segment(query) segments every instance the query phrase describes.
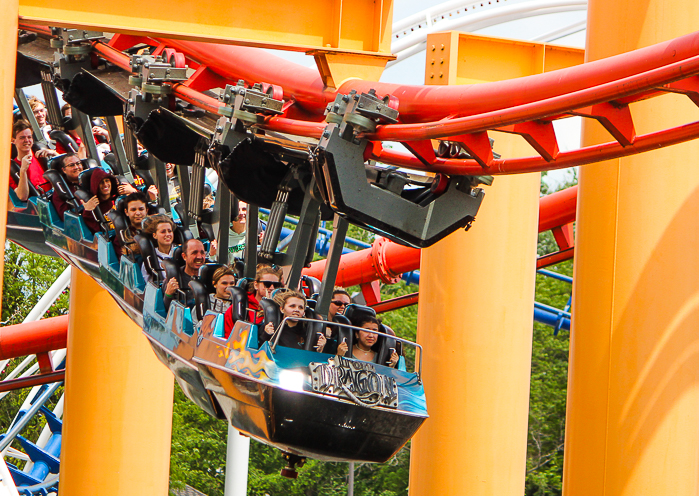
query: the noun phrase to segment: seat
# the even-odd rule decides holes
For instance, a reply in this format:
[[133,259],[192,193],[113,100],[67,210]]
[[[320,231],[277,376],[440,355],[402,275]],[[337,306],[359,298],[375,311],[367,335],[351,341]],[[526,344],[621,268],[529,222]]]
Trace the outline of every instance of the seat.
[[[341,326],[334,326],[336,331],[338,345],[343,342],[343,338],[348,346],[348,351],[352,352],[351,351],[354,344],[354,330],[350,328]],[[343,315],[336,314],[333,318],[333,322],[340,323],[338,324],[352,325],[351,321]]]
[[[101,167],[100,164],[96,159],[87,157],[89,158],[82,159],[81,161],[83,166],[83,170],[85,171],[99,167]],[[88,189],[89,192],[89,187]],[[88,185],[89,186],[89,182]]]
[[179,288],[173,297],[173,301],[175,300],[179,301],[186,306],[186,290],[189,288],[184,288],[182,282],[182,278],[180,268],[172,259],[164,260],[162,265],[165,272],[165,280],[168,281],[173,278],[177,281]]
[[303,291],[307,298],[314,294],[319,293],[321,287],[321,283],[318,279],[311,276],[303,275],[301,277],[301,290]]
[[309,351],[315,351],[315,346],[317,341],[318,335],[324,333],[325,321],[319,319],[314,309],[307,306],[305,309],[305,318],[314,320],[314,322],[304,322],[306,329],[306,338],[304,348]]
[[62,174],[53,169],[48,169],[43,175],[44,178],[49,181],[53,189],[53,194],[56,194],[62,200],[71,205],[71,210],[76,213],[79,208],[79,205],[74,195],[71,191]]
[[308,298],[306,302],[306,306],[315,310],[317,304],[317,300]]
[[240,320],[247,321],[247,312],[248,296],[246,291],[242,288],[234,286],[230,286],[226,289],[231,295],[231,311],[233,322]]
[[[376,353],[374,362],[378,364],[387,365],[390,359],[391,352],[391,348],[395,349],[398,354],[402,355],[402,349],[399,350],[399,344],[396,340],[379,334],[377,342],[372,348],[375,349]],[[395,335],[392,329],[389,328],[383,324],[379,324],[379,331],[385,333]]]
[[263,312],[263,320],[258,329],[258,346],[261,346],[265,340],[264,338],[266,334],[263,329],[271,322],[275,330],[278,328],[281,321],[281,313],[278,305],[274,300],[267,298],[262,298],[259,304]]
[[[15,162],[12,158],[10,161],[10,175],[16,184],[19,184],[20,172],[20,165]],[[34,197],[39,197],[40,195],[39,191],[35,187],[31,182],[32,181],[27,181],[29,192],[29,197],[36,196]]]
[[182,256],[183,252],[182,247],[178,245],[173,252],[171,259],[178,267],[182,268],[185,266],[185,262]]
[[134,238],[139,247],[143,261],[143,265],[146,271],[150,276],[152,281],[158,286],[163,282],[157,255],[153,244],[149,238],[141,234],[136,234]]
[[351,325],[355,325],[361,315],[362,316],[367,315],[372,317],[376,317],[376,313],[374,309],[370,307],[362,305],[355,304],[351,304],[346,307],[343,315],[353,324]]
[[215,289],[212,282],[212,278],[215,271],[224,266],[221,264],[206,264],[201,266],[199,270],[199,281],[203,283],[209,293],[215,293]]
[[204,284],[200,281],[196,280],[192,280],[189,285],[194,297],[194,305],[192,309],[192,313],[196,321],[201,322],[209,307],[209,294]]
[[56,129],[49,131],[49,137],[54,141],[61,144],[64,149],[69,152],[77,153],[79,147],[75,141],[70,135],[63,131]]
[[185,228],[180,226],[176,226],[175,231],[173,234],[173,243],[176,244],[183,245],[185,241],[194,238],[193,234],[189,230]]
[[235,258],[233,264],[232,264],[234,272],[235,272],[237,280],[239,280],[243,277],[245,268],[245,264],[244,263],[241,259],[237,258]]
[[127,244],[126,235],[128,231],[129,222],[123,210],[123,200],[118,200],[116,204],[116,208],[111,210],[108,215],[114,226],[115,232],[115,236],[123,247]]

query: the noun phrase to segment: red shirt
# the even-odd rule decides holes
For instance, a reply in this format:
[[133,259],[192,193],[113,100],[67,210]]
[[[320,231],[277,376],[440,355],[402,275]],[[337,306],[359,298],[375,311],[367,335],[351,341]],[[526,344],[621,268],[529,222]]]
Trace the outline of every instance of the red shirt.
[[[43,176],[45,170],[41,163],[36,158],[32,152],[32,160],[27,172],[29,181],[42,193],[51,189],[50,183],[47,182]],[[11,176],[10,179],[10,188],[14,189],[18,186]],[[21,161],[16,158],[14,160],[21,168]]]

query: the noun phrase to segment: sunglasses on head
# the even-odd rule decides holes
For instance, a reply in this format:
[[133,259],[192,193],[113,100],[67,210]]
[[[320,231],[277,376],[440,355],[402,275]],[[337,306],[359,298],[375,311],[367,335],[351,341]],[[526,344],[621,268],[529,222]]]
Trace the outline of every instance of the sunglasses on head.
[[268,289],[271,287],[273,287],[277,289],[282,287],[284,285],[280,282],[268,281],[255,281],[262,284]]
[[345,306],[345,307],[349,304],[339,300],[332,300],[331,303],[339,307]]

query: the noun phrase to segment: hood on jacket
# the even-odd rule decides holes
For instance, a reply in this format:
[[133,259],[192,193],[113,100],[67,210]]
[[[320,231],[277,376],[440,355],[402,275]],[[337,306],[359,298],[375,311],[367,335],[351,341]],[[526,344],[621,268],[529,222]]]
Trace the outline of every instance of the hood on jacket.
[[118,183],[116,178],[111,174],[107,172],[101,168],[95,168],[91,174],[90,181],[90,193],[93,195],[98,195],[99,183],[105,178],[109,178],[112,185],[112,194],[111,198],[115,198],[118,194]]

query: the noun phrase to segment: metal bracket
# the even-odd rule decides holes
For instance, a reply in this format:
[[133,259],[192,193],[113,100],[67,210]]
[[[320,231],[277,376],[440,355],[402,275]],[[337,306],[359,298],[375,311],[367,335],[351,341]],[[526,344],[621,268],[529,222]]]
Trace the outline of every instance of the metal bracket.
[[175,67],[174,63],[167,62],[161,56],[143,55],[132,55],[130,60],[132,74],[129,78],[130,83],[140,87],[143,93],[155,95],[168,95],[171,91],[171,85],[166,83],[181,82],[187,80],[187,66],[181,67]]
[[105,38],[102,32],[77,29],[60,28],[54,27],[52,30],[51,46],[57,49],[54,59],[54,66],[60,78],[70,80],[79,72],[83,69],[91,69],[92,62],[90,56],[93,49],[92,41],[100,40]]
[[284,102],[282,99],[275,98],[275,88],[270,85],[265,89],[261,83],[254,84],[252,88],[246,88],[243,80],[239,80],[236,86],[227,85],[219,100],[227,104],[219,109],[219,114],[232,119],[239,119],[245,124],[250,125],[258,123],[260,118],[257,114],[266,115],[280,115],[284,113],[282,109]]
[[358,95],[354,91],[348,95],[338,95],[334,104],[328,110],[328,114],[333,113],[319,143],[314,156],[314,171],[321,195],[334,211],[352,222],[398,242],[421,248],[429,246],[457,229],[470,227],[481,204],[484,194],[482,190],[474,187],[472,178],[465,176],[436,176],[431,185],[411,181],[409,177],[401,178],[401,173],[386,169],[379,173],[372,169],[368,173],[364,163],[364,152],[369,142],[356,137],[363,132],[372,132],[379,123],[397,121],[398,112],[388,106],[389,97],[379,100],[371,90],[368,94]]

